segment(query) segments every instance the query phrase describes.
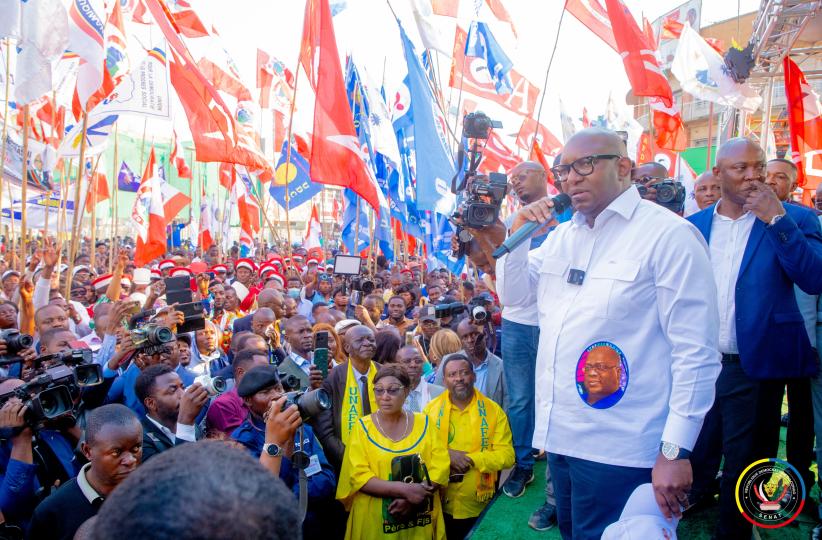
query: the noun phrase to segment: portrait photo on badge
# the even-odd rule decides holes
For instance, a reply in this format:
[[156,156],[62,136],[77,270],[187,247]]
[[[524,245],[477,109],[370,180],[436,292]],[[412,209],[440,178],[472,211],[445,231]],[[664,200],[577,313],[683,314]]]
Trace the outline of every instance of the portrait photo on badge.
[[583,402],[589,406],[598,409],[607,409],[618,403],[626,391],[629,379],[629,374],[627,362],[623,353],[615,344],[605,341],[600,341],[590,345],[582,352],[576,367],[576,384],[577,390]]

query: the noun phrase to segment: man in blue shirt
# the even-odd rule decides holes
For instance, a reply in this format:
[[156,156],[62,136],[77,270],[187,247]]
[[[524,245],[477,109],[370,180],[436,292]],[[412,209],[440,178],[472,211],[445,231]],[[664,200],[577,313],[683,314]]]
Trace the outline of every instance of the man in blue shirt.
[[335,474],[313,432],[307,424],[296,431],[293,441],[282,448],[272,444],[265,444],[265,422],[264,417],[271,403],[284,394],[278,375],[277,366],[265,365],[252,368],[245,375],[238,386],[237,392],[249,410],[248,418],[232,433],[231,438],[245,446],[253,456],[258,458],[263,451],[275,456],[283,453],[279,476],[299,499],[300,487],[299,483],[300,471],[294,462],[298,452],[305,454],[308,464],[304,470],[307,477],[308,503],[308,510],[303,526],[303,535],[304,539],[317,538],[325,538],[330,531],[325,530],[322,517],[333,511],[336,486]]

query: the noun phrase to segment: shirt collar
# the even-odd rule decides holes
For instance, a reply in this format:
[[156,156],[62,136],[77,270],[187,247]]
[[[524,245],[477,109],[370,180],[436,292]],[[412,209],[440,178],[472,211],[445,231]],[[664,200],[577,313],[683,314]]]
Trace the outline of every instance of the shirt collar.
[[754,215],[749,211],[744,212],[740,217],[735,220],[731,218],[718,213],[718,209],[723,200],[721,198],[713,207],[713,217],[728,221],[738,221],[745,220],[750,218]]
[[[636,208],[640,203],[642,199],[636,187],[632,185],[609,204],[595,220],[595,227],[597,222],[602,216],[610,213],[619,215],[628,220],[633,214]],[[587,225],[586,218],[579,212],[574,212],[571,221],[578,226]]]
[[87,471],[91,468],[91,463],[87,463],[82,468],[80,472],[77,476],[77,484],[83,494],[90,504],[101,503],[104,497],[93,488],[87,479]]
[[175,434],[170,431],[169,429],[147,414],[146,418],[150,421],[157,427],[173,442],[175,441]]
[[293,351],[290,353],[290,357],[294,363],[298,365],[296,366],[302,367],[305,365],[310,365],[310,362],[308,360],[297,353]]

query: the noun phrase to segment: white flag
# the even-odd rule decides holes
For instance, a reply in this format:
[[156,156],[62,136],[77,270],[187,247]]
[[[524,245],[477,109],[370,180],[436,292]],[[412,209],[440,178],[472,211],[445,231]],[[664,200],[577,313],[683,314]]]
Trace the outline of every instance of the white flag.
[[3,15],[0,19],[0,38],[18,38],[20,35],[20,24],[21,0],[0,0],[0,11]]
[[53,65],[61,56],[68,45],[68,16],[65,8],[60,0],[37,0],[23,3],[21,14],[21,35],[18,45],[18,53],[16,65],[15,90],[15,99],[18,105],[28,104],[44,95],[52,89],[52,75]]
[[685,23],[671,68],[672,72],[680,82],[682,89],[698,98],[750,112],[756,111],[760,106],[762,99],[754,88],[746,84],[738,84],[727,74],[723,58],[694,30]]
[[430,1],[426,0],[412,0],[412,8],[414,17],[420,37],[426,49],[434,49],[450,57],[452,54],[452,47],[448,44],[443,35],[435,25],[433,18],[433,12]]

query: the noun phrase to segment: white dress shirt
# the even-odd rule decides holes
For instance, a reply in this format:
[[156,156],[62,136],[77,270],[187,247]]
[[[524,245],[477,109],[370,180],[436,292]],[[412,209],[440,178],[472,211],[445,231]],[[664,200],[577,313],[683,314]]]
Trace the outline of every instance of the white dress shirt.
[[[668,210],[642,199],[632,186],[612,202],[589,227],[580,213],[554,230],[539,249],[529,252],[527,242],[498,260],[496,266],[498,293],[504,305],[531,306],[538,314],[540,337],[536,365],[534,446],[555,453],[612,465],[648,468],[654,466],[661,440],[692,450],[714,397],[714,385],[721,367],[717,346],[718,320],[715,285],[709,277],[711,269],[706,242],[694,226]],[[620,399],[605,409],[587,405],[577,383],[583,351],[600,342],[608,342],[624,353],[626,383]],[[571,268],[586,272],[581,285],[567,283]]]
[[723,353],[738,354],[735,319],[735,290],[743,256],[753,226],[756,218],[751,212],[747,212],[735,220],[717,213],[717,209],[722,205],[721,199],[714,207],[710,238],[710,255],[714,278],[718,295],[719,327],[719,351]]
[[169,439],[172,443],[176,444],[177,439],[183,440],[189,442],[194,442],[196,439],[196,435],[195,426],[182,424],[178,422],[176,426],[176,433],[172,433],[169,429],[153,418],[149,414],[145,417],[161,430]]
[[410,412],[420,413],[431,400],[429,385],[422,377],[417,387],[410,391],[403,405],[404,409]]

